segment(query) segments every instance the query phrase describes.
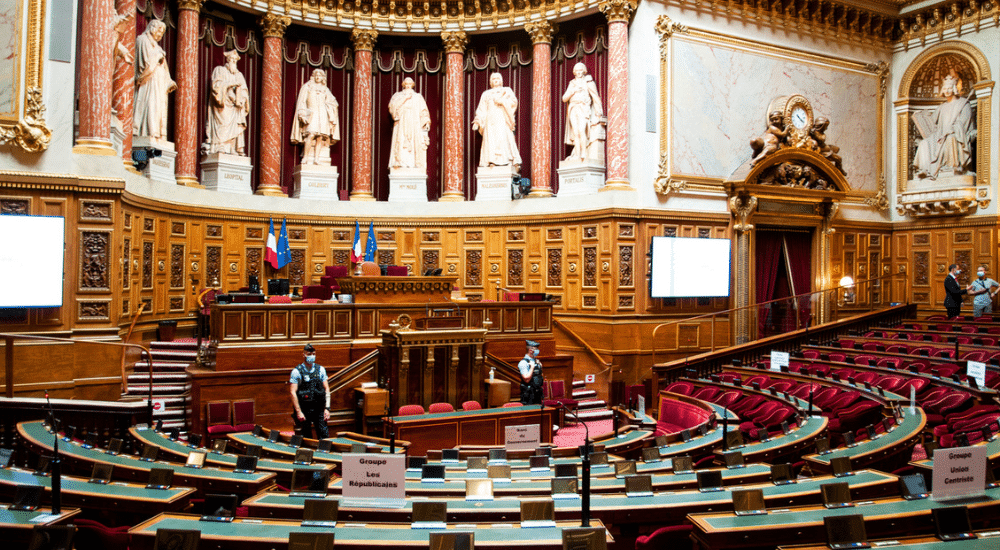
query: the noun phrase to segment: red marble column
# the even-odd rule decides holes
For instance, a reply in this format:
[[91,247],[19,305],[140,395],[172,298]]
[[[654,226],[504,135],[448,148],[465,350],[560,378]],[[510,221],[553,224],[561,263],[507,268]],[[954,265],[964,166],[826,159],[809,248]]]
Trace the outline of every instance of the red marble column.
[[[269,13],[260,19],[264,38],[262,94],[261,101],[261,128],[260,133],[261,151],[280,151],[281,143],[282,115],[282,39],[286,28],[291,22],[290,17]],[[288,196],[281,188],[280,167],[280,156],[276,154],[262,154],[259,160],[260,182],[255,194],[271,196]]]
[[131,156],[132,142],[132,124],[134,104],[135,81],[134,66],[136,31],[136,0],[116,0],[117,22],[113,31],[113,37],[124,51],[120,51],[117,46],[114,53],[115,65],[113,84],[113,106],[123,133],[122,152],[123,165],[132,169],[133,165]]
[[196,129],[198,101],[197,97],[198,53],[197,49],[198,37],[199,15],[203,0],[178,0],[177,60],[181,60],[176,64],[175,127],[177,156],[175,169],[177,184],[195,187],[199,187],[197,176],[198,135]]
[[457,202],[465,200],[463,188],[464,156],[463,146],[464,134],[462,108],[464,101],[463,75],[464,51],[468,41],[466,33],[462,31],[442,32],[446,55],[446,74],[444,112],[444,177],[442,193],[439,202]]
[[550,56],[552,35],[556,29],[547,21],[529,22],[524,27],[531,37],[533,45],[532,72],[531,155],[531,176],[532,188],[528,198],[553,197],[551,161],[552,112],[551,91],[551,71]]
[[352,120],[353,127],[352,164],[353,175],[350,201],[374,201],[373,188],[372,146],[373,141],[372,130],[372,52],[377,35],[375,29],[355,29],[351,36],[355,49],[354,76],[354,108]]
[[602,190],[632,190],[629,181],[629,154],[628,85],[628,28],[629,22],[636,8],[636,0],[608,0],[599,4],[599,8],[608,19],[609,65],[609,80],[607,104],[608,119],[606,144],[607,148],[607,178],[605,186]]
[[115,41],[112,30],[113,0],[84,0],[81,7],[81,30],[79,64],[79,99],[78,103],[79,121],[77,144],[74,148],[74,152],[86,154],[107,155],[117,155],[110,140],[110,127],[113,87],[113,66],[112,47]]

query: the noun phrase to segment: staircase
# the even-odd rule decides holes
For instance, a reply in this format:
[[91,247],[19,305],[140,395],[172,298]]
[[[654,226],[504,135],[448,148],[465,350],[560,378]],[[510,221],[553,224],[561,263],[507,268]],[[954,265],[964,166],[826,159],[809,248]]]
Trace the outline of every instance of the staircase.
[[[154,411],[154,420],[162,420],[164,428],[178,428],[183,432],[187,426],[186,422],[188,405],[186,400],[187,382],[186,367],[195,362],[197,355],[197,344],[194,339],[167,342],[151,342],[149,346],[152,364],[152,394],[154,400],[164,400],[164,411]],[[137,362],[133,371],[127,378],[127,390],[122,399],[148,398],[149,393],[149,368],[145,361],[145,354],[141,361]]]
[[587,388],[586,383],[582,380],[574,380],[572,384],[572,398],[578,401],[578,415],[582,421],[590,421],[612,419],[612,413],[608,408],[607,404],[604,400],[598,399],[596,391]]

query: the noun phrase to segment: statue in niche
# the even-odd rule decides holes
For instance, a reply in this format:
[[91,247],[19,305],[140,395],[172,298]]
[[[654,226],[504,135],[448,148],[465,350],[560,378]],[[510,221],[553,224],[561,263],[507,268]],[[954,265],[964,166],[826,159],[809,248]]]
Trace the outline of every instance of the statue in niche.
[[162,21],[152,20],[147,25],[143,33],[136,38],[135,73],[135,82],[136,86],[132,129],[133,135],[144,136],[159,140],[167,140],[168,112],[168,94],[176,89],[176,84],[172,79],[167,65],[165,51],[159,44],[164,34],[166,27]]
[[387,108],[394,120],[389,163],[390,171],[402,168],[426,168],[426,156],[429,143],[430,116],[428,107],[422,95],[414,90],[415,84],[413,78],[407,77],[402,82],[403,89],[393,95]]
[[779,111],[772,111],[769,116],[769,124],[767,130],[760,136],[751,140],[750,144],[753,151],[754,155],[750,162],[750,166],[754,166],[766,156],[779,150],[790,131],[785,128],[783,112]]
[[578,61],[573,68],[574,78],[569,84],[562,98],[566,106],[566,119],[565,144],[574,146],[566,161],[577,161],[582,162],[590,159],[603,162],[606,120],[597,88],[584,63]]
[[221,153],[246,156],[245,145],[245,134],[249,112],[249,90],[244,77],[237,66],[240,57],[236,49],[225,52],[226,64],[215,67],[211,76],[211,85],[206,126],[206,140],[201,147],[205,154]]
[[973,142],[976,137],[971,105],[969,99],[960,95],[962,90],[962,82],[953,71],[941,81],[941,94],[946,100],[931,111],[922,111],[913,114],[912,119],[922,138],[918,144],[912,164],[917,178],[935,180],[939,178],[969,173],[973,155]]
[[513,132],[515,128],[515,117],[518,101],[512,89],[503,85],[503,79],[501,73],[493,73],[490,77],[490,89],[484,92],[476,109],[472,127],[474,131],[478,131],[483,137],[479,167],[512,166],[514,172],[519,171],[522,160],[518,150]]
[[817,151],[830,161],[841,172],[846,175],[846,171],[842,168],[842,158],[838,155],[840,147],[826,143],[826,130],[831,122],[826,118],[821,116],[817,117],[810,129],[808,143],[813,146],[813,150]]
[[302,86],[298,95],[291,132],[291,141],[296,144],[303,143],[303,151],[301,164],[330,165],[330,146],[340,141],[339,122],[339,104],[327,85],[327,76],[325,70],[316,68],[312,73],[311,79]]

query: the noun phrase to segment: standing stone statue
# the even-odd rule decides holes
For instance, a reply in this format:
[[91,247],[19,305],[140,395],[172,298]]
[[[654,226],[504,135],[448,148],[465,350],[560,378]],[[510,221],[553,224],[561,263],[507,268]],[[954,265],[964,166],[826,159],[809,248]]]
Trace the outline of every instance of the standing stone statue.
[[970,102],[967,97],[961,96],[961,80],[953,73],[943,79],[941,87],[941,95],[947,99],[933,110],[915,113],[912,118],[923,139],[919,142],[913,161],[916,177],[934,180],[943,177],[970,173],[973,151],[973,141],[976,135]]
[[176,84],[171,78],[167,64],[164,49],[157,43],[162,39],[166,26],[161,20],[152,20],[147,25],[143,33],[136,38],[135,69],[135,79],[136,87],[132,129],[133,135],[144,136],[159,140],[167,140],[168,110],[168,94],[176,89]]
[[490,77],[490,89],[483,93],[475,113],[472,128],[479,131],[483,138],[479,166],[483,167],[512,165],[515,172],[519,171],[522,160],[518,150],[513,132],[515,128],[515,117],[518,101],[512,89],[503,85],[503,79],[501,73],[493,73]]
[[403,89],[392,96],[388,106],[389,111],[395,122],[392,134],[389,166],[391,171],[401,168],[426,168],[426,154],[429,143],[430,113],[422,95],[414,90],[415,83],[412,78],[407,77],[402,82]]
[[297,99],[291,133],[291,142],[304,144],[301,164],[330,165],[331,160],[329,147],[340,140],[339,123],[339,103],[327,86],[326,72],[322,69],[315,69],[310,80],[302,86]]
[[574,146],[566,161],[604,160],[603,145],[606,134],[605,128],[606,122],[597,88],[585,65],[581,62],[575,64],[573,71],[575,78],[571,80],[562,98],[567,110],[566,115],[565,144]]
[[249,90],[244,77],[237,66],[240,57],[236,49],[225,52],[226,63],[215,68],[212,73],[210,94],[208,104],[208,115],[206,125],[206,140],[201,147],[205,154],[222,153],[246,156],[245,145],[245,134],[249,109]]

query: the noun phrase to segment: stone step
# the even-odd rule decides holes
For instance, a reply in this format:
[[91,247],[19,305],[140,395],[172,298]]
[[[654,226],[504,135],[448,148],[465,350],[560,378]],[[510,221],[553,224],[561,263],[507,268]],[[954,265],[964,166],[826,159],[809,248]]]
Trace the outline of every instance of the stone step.
[[[150,355],[154,361],[182,361],[193,362],[197,357],[197,350],[191,349],[193,350],[151,350]],[[145,353],[143,353],[143,360],[145,360]]]
[[[160,341],[150,342],[149,347],[151,349],[180,350],[195,350],[197,346],[196,340],[192,339],[190,340]],[[204,339],[203,344],[207,342]]]
[[[170,384],[158,384],[154,383],[152,388],[154,396],[161,396],[164,394],[181,394],[186,390],[184,385]],[[126,393],[130,395],[147,395],[149,392],[149,386],[141,384],[130,384],[127,387]]]
[[[187,378],[187,374],[183,372],[153,372],[152,377],[154,385],[166,383],[181,384],[185,382]],[[129,375],[128,378],[129,385],[148,384],[149,374],[144,372]]]
[[572,393],[573,398],[579,400],[588,399],[597,397],[597,393],[595,390],[581,389],[574,389]]
[[593,409],[597,408],[602,409],[606,409],[607,405],[605,401],[597,399],[591,400],[584,400],[578,402],[578,409]]
[[588,421],[610,419],[612,418],[612,412],[607,409],[597,409],[579,410],[578,408],[578,415],[581,420]]

